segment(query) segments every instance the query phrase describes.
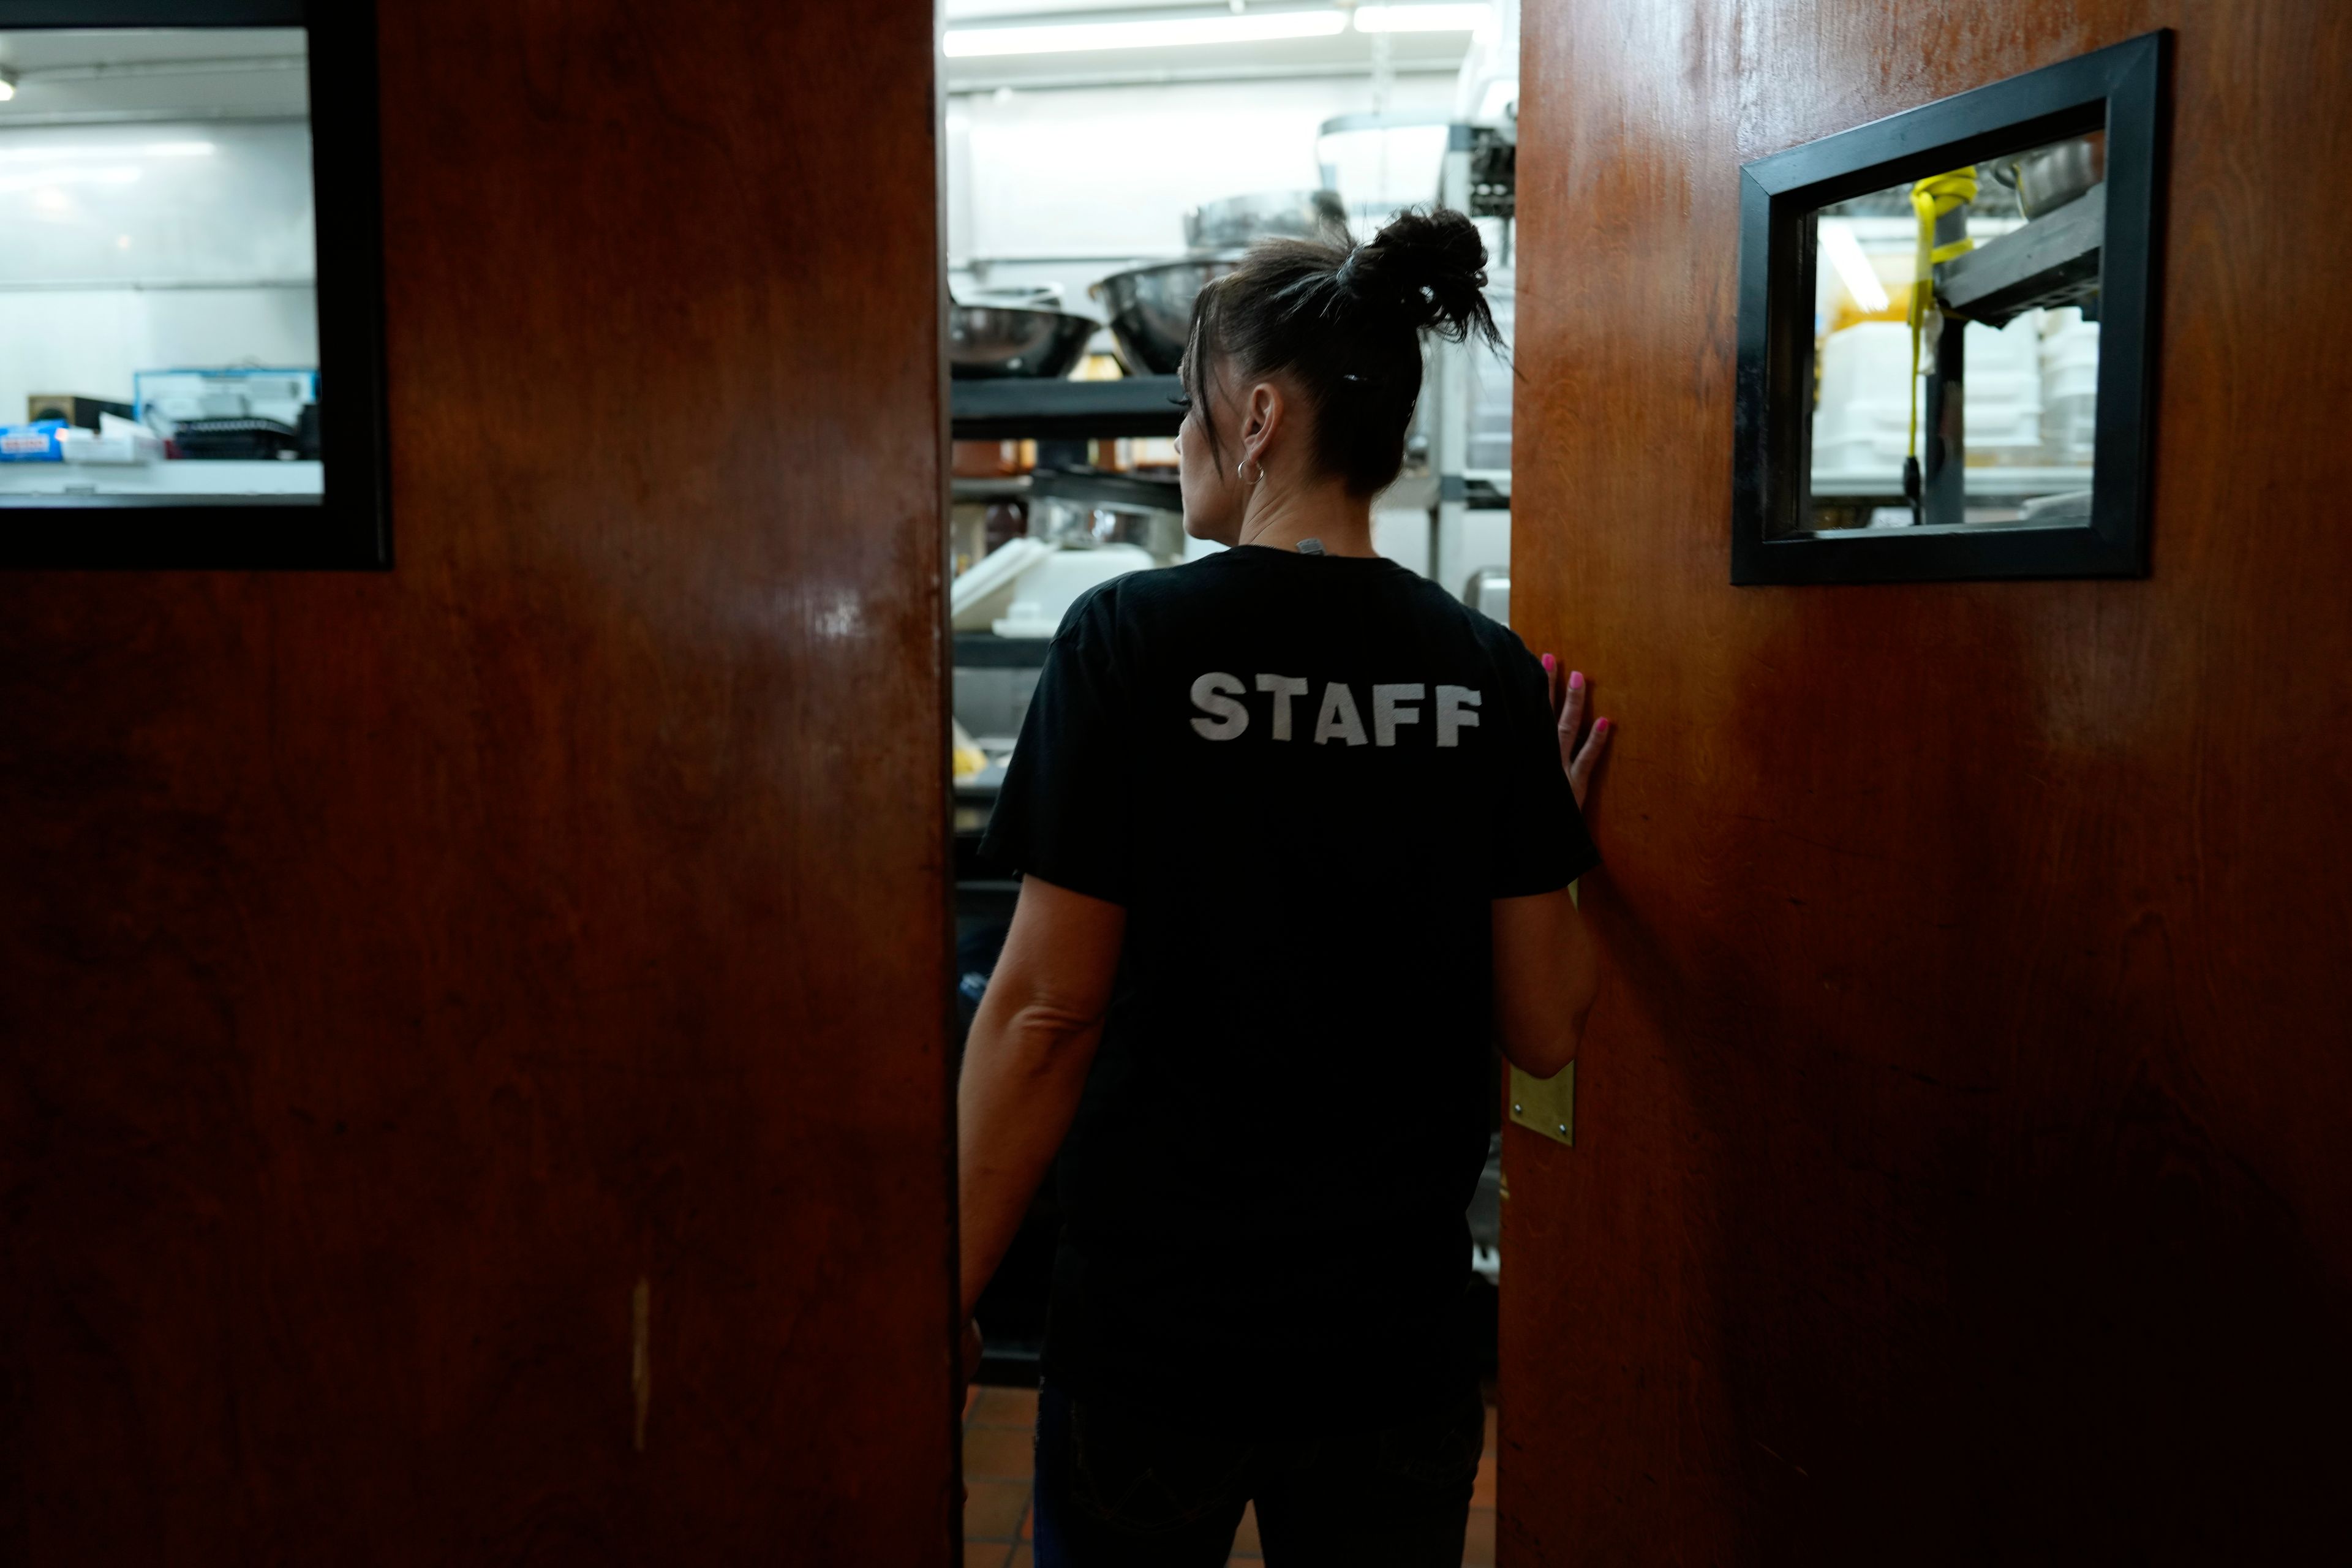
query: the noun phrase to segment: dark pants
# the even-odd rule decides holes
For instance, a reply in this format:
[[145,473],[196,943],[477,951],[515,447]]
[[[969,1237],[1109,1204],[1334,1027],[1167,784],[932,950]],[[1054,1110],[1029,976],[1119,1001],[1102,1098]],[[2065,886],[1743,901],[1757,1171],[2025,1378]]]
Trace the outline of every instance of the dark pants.
[[1238,1435],[1180,1428],[1124,1410],[1071,1397],[1048,1383],[1040,1392],[1035,1458],[1035,1549],[1037,1568],[1220,1568],[1228,1556],[1245,1503],[1254,1501],[1267,1568],[1309,1568],[1325,1563],[1358,1568],[1460,1568],[1473,1485],[1483,1448],[1484,1410],[1475,1385],[1428,1416],[1330,1433]]

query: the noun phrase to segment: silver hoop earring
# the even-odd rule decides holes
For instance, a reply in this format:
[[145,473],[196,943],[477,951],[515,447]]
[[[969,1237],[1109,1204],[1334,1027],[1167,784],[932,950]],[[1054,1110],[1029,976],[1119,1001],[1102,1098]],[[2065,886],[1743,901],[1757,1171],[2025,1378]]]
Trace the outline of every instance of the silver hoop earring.
[[1263,479],[1263,462],[1257,464],[1257,476],[1254,478],[1244,471],[1254,460],[1245,458],[1236,463],[1236,478],[1241,483],[1253,486]]

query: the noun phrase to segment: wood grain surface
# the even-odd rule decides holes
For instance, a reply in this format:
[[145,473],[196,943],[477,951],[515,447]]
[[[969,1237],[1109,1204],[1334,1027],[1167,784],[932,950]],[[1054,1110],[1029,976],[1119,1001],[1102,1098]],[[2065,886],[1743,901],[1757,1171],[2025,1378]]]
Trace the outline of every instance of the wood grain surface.
[[929,4],[640,6],[593,0],[491,6],[411,0],[382,7],[394,572],[348,575],[9,575],[0,587],[0,1561],[15,1563],[944,1563],[955,1533],[945,891],[941,415],[932,9]]
[[[2322,187],[2352,160],[2352,9],[2323,0],[2221,6],[2125,0],[1976,6],[1921,0],[1530,0],[1523,37],[1514,612],[1530,643],[1570,655],[1620,727],[1592,815],[1608,868],[1586,884],[1612,969],[1580,1065],[1577,1147],[1508,1136],[1500,1545],[1504,1563],[2297,1563],[2335,1560],[2352,1538],[2342,1494],[2352,1375],[2352,995],[2344,979],[2352,922],[2352,552],[2339,424],[2352,399],[2352,299],[2333,283],[2352,240],[2352,205]],[[1738,163],[1747,159],[2167,25],[2179,30],[2149,580],[1734,590],[1727,583]]]

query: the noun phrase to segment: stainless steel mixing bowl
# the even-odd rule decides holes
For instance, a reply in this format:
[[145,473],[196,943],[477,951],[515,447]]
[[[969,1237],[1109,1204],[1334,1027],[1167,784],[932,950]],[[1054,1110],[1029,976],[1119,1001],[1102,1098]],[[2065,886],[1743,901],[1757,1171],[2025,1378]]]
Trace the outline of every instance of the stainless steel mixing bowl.
[[1990,168],[1994,181],[2015,191],[2023,215],[2031,220],[2083,196],[2100,178],[2097,155],[2088,138],[2077,138],[1993,162]]
[[1295,190],[1250,194],[1205,204],[1186,213],[1184,226],[1188,247],[1195,250],[1215,250],[1245,246],[1260,239],[1272,237],[1339,238],[1347,233],[1346,210],[1337,193],[1328,190]]
[[1109,275],[1092,287],[1090,293],[1104,304],[1110,327],[1131,370],[1140,374],[1175,374],[1187,345],[1194,300],[1203,287],[1237,268],[1243,253],[1236,251],[1220,255],[1190,258],[1136,268]]
[[965,379],[1019,377],[1057,378],[1066,375],[1076,363],[1098,324],[1090,318],[1055,310],[1017,307],[954,305],[949,313],[949,353],[951,376]]

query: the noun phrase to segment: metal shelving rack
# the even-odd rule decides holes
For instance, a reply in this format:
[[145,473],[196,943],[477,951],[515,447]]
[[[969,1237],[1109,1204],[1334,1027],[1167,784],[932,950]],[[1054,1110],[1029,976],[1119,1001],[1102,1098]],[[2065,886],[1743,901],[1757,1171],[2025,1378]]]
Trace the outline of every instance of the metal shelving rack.
[[[953,439],[1066,441],[1173,436],[1181,421],[1178,377],[1147,376],[1113,381],[969,380],[950,381],[950,433]],[[1042,1348],[1045,1261],[1051,1258],[1052,1215],[1034,1208],[982,1310],[1000,1325],[991,1330],[979,1376],[983,1384],[1016,1385],[1036,1384]],[[1019,883],[978,862],[977,848],[996,796],[993,787],[956,787],[951,802],[954,834],[955,899],[958,931],[1010,917]],[[1017,646],[986,634],[955,635],[954,664],[965,668],[1023,668],[1043,658],[1043,645]],[[959,501],[1026,498],[1033,489],[1026,476],[951,480],[951,493]],[[1008,1313],[1014,1327],[1002,1327]]]
[[[1490,563],[1458,560],[1471,511],[1510,510],[1510,471],[1474,469],[1469,465],[1469,390],[1473,353],[1488,352],[1481,345],[1436,343],[1430,353],[1433,399],[1428,426],[1430,470],[1436,479],[1437,494],[1432,513],[1429,574],[1454,594],[1463,593],[1467,571]],[[1507,239],[1516,216],[1515,145],[1491,127],[1458,123],[1450,127],[1447,151],[1441,165],[1438,203],[1477,217],[1496,217],[1505,221]]]
[[952,381],[950,384],[950,428],[954,439],[988,440],[1017,439],[1076,440],[1134,437],[1173,437],[1181,420],[1180,378],[1169,375],[1131,377],[1109,381],[1080,381],[1021,378]]
[[[1181,420],[1180,378],[1167,375],[1091,381],[1012,378],[950,381],[950,435],[956,440],[1078,441],[1138,437],[1173,437]],[[958,787],[954,801],[956,869],[960,910],[984,908],[990,900],[1008,900],[1015,884],[990,875],[977,862],[977,847],[994,794],[992,788]],[[1008,647],[986,634],[960,634],[955,639],[957,666],[1017,667],[1042,658],[1043,647]],[[952,479],[951,493],[958,501],[1027,497],[1032,488],[1027,477]]]

